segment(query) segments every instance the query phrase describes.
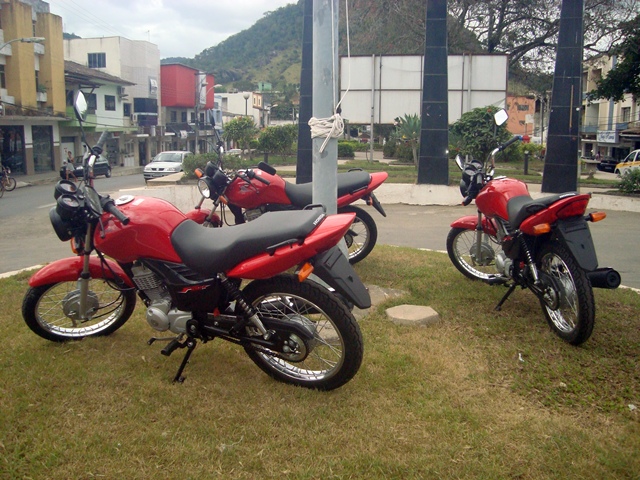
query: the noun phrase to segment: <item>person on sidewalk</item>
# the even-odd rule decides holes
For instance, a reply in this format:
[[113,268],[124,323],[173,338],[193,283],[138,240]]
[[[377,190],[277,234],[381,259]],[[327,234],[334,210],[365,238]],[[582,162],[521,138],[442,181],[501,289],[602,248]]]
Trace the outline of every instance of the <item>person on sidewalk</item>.
[[71,151],[67,151],[68,158],[67,159],[63,161],[63,166],[65,167],[66,179],[66,180],[70,180],[70,177],[72,177],[73,181],[76,182],[77,178],[74,173],[74,166],[73,159]]

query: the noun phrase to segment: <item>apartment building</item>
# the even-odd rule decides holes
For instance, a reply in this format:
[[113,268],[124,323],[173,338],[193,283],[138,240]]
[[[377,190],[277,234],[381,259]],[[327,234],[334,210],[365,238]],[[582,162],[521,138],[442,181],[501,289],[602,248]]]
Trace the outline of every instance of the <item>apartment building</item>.
[[[156,45],[146,41],[129,40],[123,37],[85,38],[64,40],[64,59],[122,80],[128,83],[119,85],[117,100],[122,103],[121,134],[115,135],[108,147],[119,154],[119,162],[128,165],[146,165],[158,151],[162,151],[162,145],[165,134],[160,106],[161,77],[160,72],[160,53]],[[111,122],[103,126],[111,130]]]
[[584,64],[582,86],[583,94],[581,135],[581,153],[583,157],[594,157],[598,152],[603,157],[608,156],[621,160],[631,151],[640,148],[640,108],[631,95],[625,95],[624,101],[618,102],[603,99],[590,103],[586,101],[586,93],[596,88],[597,81],[606,76],[609,71],[615,67],[618,59],[614,56],[599,56]]
[[66,120],[64,59],[62,49],[62,17],[51,14],[47,3],[39,0],[22,1],[18,0],[5,0],[0,3],[0,155],[2,163],[10,167],[16,175],[58,170],[61,161],[59,122]]

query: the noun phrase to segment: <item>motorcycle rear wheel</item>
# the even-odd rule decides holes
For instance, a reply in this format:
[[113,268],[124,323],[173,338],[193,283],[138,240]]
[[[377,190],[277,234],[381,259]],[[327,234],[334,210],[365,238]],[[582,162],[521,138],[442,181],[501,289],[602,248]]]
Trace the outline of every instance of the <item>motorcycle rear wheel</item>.
[[468,278],[481,281],[487,283],[494,283],[496,278],[501,277],[496,267],[496,261],[497,255],[503,251],[496,238],[483,233],[484,237],[478,255],[477,240],[476,242],[478,231],[459,228],[452,228],[447,237],[446,246],[449,257],[455,267],[464,275]]
[[352,265],[357,263],[362,260],[371,252],[375,245],[377,240],[377,227],[374,220],[366,211],[361,208],[353,206],[346,206],[339,209],[337,213],[349,213],[353,212],[357,215],[344,238],[347,244],[349,261]]
[[266,280],[255,280],[243,290],[244,297],[258,312],[260,316],[276,318],[301,323],[313,329],[314,334],[313,343],[301,357],[287,359],[278,357],[275,352],[264,351],[252,345],[245,345],[245,351],[255,364],[274,379],[303,387],[326,391],[335,389],[347,383],[358,372],[363,356],[363,339],[357,322],[344,305],[329,291],[312,282],[300,282],[293,275],[282,275]]
[[536,267],[553,282],[554,290],[547,298],[540,298],[540,303],[546,318],[552,330],[562,339],[573,345],[579,345],[588,340],[592,333],[595,321],[595,304],[592,287],[585,273],[578,265],[575,259],[563,245],[556,243],[550,243],[542,247],[537,257]]
[[128,320],[135,308],[136,298],[135,290],[131,289],[123,291],[116,290],[108,283],[102,279],[91,279],[89,284],[88,309],[94,309],[93,315],[87,320],[79,320],[77,313],[79,306],[79,289],[77,281],[55,283],[29,289],[23,301],[22,312],[24,321],[31,330],[42,338],[52,341],[61,342],[80,339],[91,336],[104,336],[113,333]]

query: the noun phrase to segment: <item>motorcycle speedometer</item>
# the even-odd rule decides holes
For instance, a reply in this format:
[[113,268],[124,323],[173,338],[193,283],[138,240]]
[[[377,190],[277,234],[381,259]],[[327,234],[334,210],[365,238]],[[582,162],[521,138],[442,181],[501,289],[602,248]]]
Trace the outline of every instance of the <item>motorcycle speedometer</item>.
[[61,180],[56,184],[54,192],[54,197],[56,200],[62,195],[73,195],[77,193],[77,187],[75,183],[71,181],[65,180]]
[[58,197],[57,201],[56,212],[58,213],[62,220],[71,220],[80,209],[81,205],[80,200],[76,196],[72,195],[65,194]]

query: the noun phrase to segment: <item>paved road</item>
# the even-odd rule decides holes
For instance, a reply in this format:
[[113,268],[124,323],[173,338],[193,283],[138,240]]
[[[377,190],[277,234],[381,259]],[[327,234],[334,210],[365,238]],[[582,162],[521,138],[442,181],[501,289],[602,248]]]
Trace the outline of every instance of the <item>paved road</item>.
[[[48,262],[70,255],[69,242],[60,242],[51,227],[47,214],[53,203],[51,184],[8,191],[0,201],[0,274]],[[452,221],[464,215],[473,215],[475,211],[474,207],[450,206],[417,206],[385,203],[386,219],[370,208],[365,206],[376,222],[379,230],[378,243],[444,251],[446,239]],[[609,211],[605,221],[590,225],[596,246],[600,265],[615,267],[621,274],[624,285],[640,289],[640,249],[635,247],[640,235],[640,213]],[[98,179],[96,187],[100,192],[115,193],[118,189],[144,186],[140,176]]]

